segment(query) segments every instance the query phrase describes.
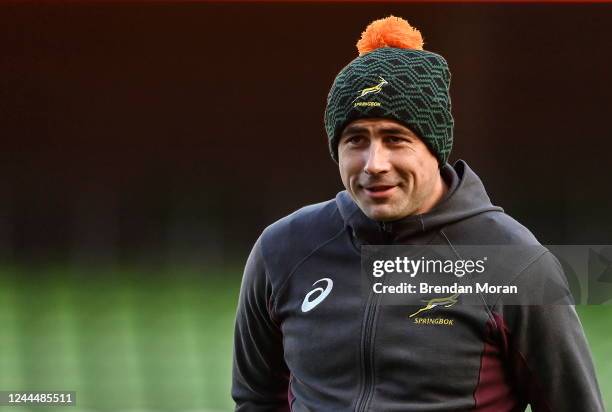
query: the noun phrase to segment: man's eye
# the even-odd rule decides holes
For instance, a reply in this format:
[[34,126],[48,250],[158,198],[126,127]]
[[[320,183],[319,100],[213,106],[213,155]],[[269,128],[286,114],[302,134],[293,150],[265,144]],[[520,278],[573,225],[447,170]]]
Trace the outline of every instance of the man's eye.
[[390,142],[393,143],[401,143],[406,141],[406,139],[399,137],[394,136],[390,136],[386,139]]
[[363,137],[358,135],[354,136],[350,136],[346,138],[345,142],[348,144],[358,144],[362,142],[363,141]]

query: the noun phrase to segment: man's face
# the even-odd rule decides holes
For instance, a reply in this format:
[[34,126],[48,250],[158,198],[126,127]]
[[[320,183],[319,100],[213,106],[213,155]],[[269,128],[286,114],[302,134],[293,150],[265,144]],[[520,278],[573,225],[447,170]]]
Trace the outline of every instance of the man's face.
[[424,213],[432,208],[441,196],[444,186],[439,172],[438,161],[419,137],[408,128],[397,122],[389,119],[376,119],[372,118],[353,121],[345,127],[340,137],[338,148],[340,174],[343,184],[361,210],[369,217],[378,221],[393,221],[406,216]]

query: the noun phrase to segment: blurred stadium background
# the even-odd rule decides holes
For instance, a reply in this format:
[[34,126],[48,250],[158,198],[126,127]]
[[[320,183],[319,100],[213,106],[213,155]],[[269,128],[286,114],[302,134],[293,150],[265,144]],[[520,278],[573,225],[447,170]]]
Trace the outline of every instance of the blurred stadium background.
[[[406,17],[425,34],[426,48],[443,54],[451,64],[456,141],[452,161],[464,157],[483,179],[493,199],[548,244],[611,244],[612,227],[609,161],[612,144],[609,131],[612,4],[493,4],[307,3],[25,2],[0,2],[0,122],[3,137],[0,168],[0,390],[77,390],[77,407],[68,411],[228,411],[233,407],[229,395],[233,320],[242,267],[251,245],[266,225],[303,205],[328,199],[342,187],[335,166],[328,156],[322,118],[327,91],[337,71],[357,55],[353,45],[368,21],[390,14]],[[579,306],[579,311],[590,341],[607,407],[612,408],[611,306]]]

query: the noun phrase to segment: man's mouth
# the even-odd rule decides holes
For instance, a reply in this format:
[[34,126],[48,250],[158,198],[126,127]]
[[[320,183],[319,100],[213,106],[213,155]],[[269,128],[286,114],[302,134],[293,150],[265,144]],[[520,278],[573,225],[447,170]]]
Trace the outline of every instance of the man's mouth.
[[374,185],[370,186],[364,187],[365,192],[369,197],[378,199],[387,197],[391,195],[394,190],[396,186],[394,185]]

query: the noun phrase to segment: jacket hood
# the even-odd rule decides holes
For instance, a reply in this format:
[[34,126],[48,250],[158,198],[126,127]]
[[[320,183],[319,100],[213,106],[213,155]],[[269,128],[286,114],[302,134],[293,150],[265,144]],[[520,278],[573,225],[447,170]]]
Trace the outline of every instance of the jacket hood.
[[379,222],[367,217],[355,203],[346,190],[337,194],[336,203],[346,226],[350,228],[357,241],[364,244],[412,243],[426,234],[439,228],[484,212],[493,211],[503,212],[503,209],[492,204],[480,179],[469,167],[465,161],[459,159],[453,167],[447,163],[440,169],[441,173],[449,188],[444,198],[429,212],[419,215],[413,215],[391,222]]

